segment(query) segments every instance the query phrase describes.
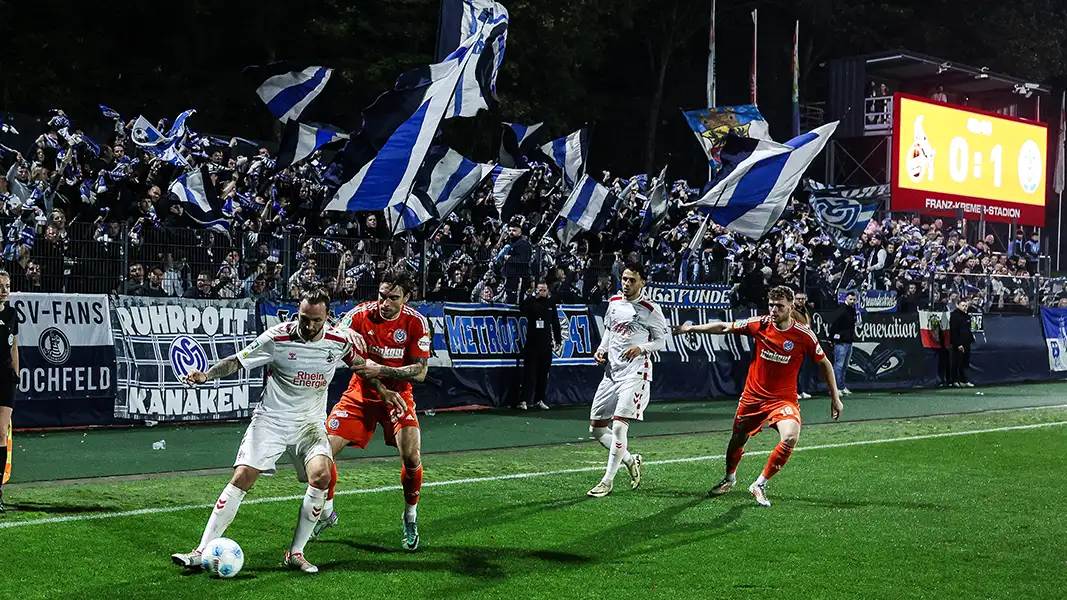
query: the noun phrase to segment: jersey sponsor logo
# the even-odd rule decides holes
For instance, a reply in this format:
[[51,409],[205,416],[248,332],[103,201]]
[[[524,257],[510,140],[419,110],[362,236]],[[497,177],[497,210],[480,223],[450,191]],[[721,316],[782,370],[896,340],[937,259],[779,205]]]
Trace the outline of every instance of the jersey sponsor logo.
[[203,372],[207,370],[207,356],[205,351],[195,339],[186,335],[181,335],[176,337],[170,345],[168,355],[175,375],[184,376],[194,370]]
[[297,386],[316,388],[324,387],[328,384],[326,375],[322,373],[312,373],[300,370],[294,377],[293,384]]
[[617,322],[611,325],[610,329],[613,333],[617,333],[621,335],[631,335],[635,332],[632,323],[633,322]]
[[793,350],[795,346],[794,342],[791,340],[786,340],[783,345],[784,350],[788,352]]
[[765,349],[761,349],[760,356],[762,359],[781,364],[788,364],[791,358],[790,356],[781,354]]
[[393,337],[394,341],[398,344],[404,344],[407,340],[407,331],[403,329],[398,329],[394,331]]
[[[55,365],[61,365],[65,363],[69,357],[71,352],[71,345],[66,335],[59,328],[51,327],[44,330],[39,338],[38,347],[41,354],[47,361]],[[9,345],[14,340],[9,338]]]
[[384,359],[403,359],[405,354],[405,348],[390,348],[372,345],[368,345],[368,351],[369,353]]

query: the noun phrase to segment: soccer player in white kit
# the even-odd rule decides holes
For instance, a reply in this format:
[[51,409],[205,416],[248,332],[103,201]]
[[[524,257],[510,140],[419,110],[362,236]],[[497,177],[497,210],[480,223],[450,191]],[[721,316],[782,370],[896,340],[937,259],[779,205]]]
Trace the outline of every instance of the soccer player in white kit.
[[615,475],[622,464],[626,464],[631,480],[631,489],[637,489],[641,482],[641,455],[628,453],[627,437],[630,420],[642,420],[649,401],[649,392],[652,375],[651,354],[665,348],[668,328],[662,309],[642,294],[645,283],[646,268],[638,263],[626,264],[622,277],[622,292],[611,298],[604,318],[605,328],[601,343],[594,356],[598,364],[607,363],[606,373],[595,393],[590,414],[590,433],[609,450],[608,466],[602,480],[586,494],[591,497],[604,497],[611,493]]
[[243,437],[234,465],[234,475],[216,502],[199,544],[192,552],[171,555],[174,563],[189,568],[201,568],[203,550],[210,541],[222,536],[235,517],[241,502],[260,474],[274,475],[277,460],[287,451],[292,457],[299,480],[308,484],[291,545],[285,554],[285,566],[314,574],[319,569],[303,557],[304,548],[322,511],[330,481],[332,456],[325,426],[327,391],[335,371],[336,361],[341,360],[351,367],[377,366],[358,355],[355,347],[356,339],[325,324],[330,298],[323,288],[304,291],[298,310],[298,322],[282,323],[268,329],[246,348],[214,365],[205,373],[193,370],[184,378],[191,386],[227,376],[243,368],[268,367],[269,376],[260,402]]

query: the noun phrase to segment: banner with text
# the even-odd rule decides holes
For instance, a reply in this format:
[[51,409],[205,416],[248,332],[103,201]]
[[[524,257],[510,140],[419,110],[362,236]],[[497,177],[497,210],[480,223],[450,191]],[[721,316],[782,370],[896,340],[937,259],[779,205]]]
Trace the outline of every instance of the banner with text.
[[263,384],[263,368],[239,371],[225,378],[192,389],[177,379],[193,370],[205,371],[219,360],[234,354],[257,337],[256,306],[252,300],[201,300],[120,296],[113,300],[112,327],[118,386],[114,414],[115,418],[161,421],[185,421],[247,418],[258,401]]
[[[897,308],[897,291],[875,290],[867,290],[857,295],[857,304],[861,313],[892,312],[896,312]],[[846,296],[848,292],[839,292],[839,303],[844,303]]]
[[645,291],[650,300],[659,304],[662,308],[675,307],[688,307],[722,309],[728,309],[731,305],[732,286],[723,285],[674,284],[655,282],[650,282],[645,286]]
[[1050,370],[1055,371],[1067,371],[1067,308],[1056,308],[1040,307],[1044,335],[1048,351],[1048,358]]
[[[895,387],[921,385],[925,377],[925,358],[918,313],[867,313],[857,322],[854,333],[853,349],[847,375],[849,382],[867,383],[867,387]],[[827,312],[817,312],[812,315],[811,326],[821,340],[829,340],[829,323],[833,313]]]
[[46,294],[23,293],[11,295],[11,303],[19,318],[19,379],[16,396],[21,400],[34,400],[40,398],[56,400],[113,396],[115,389],[113,373],[114,355],[111,335],[108,299],[106,295]]
[[[454,367],[500,367],[517,365],[526,339],[527,324],[516,305],[469,304],[444,303],[444,333],[448,354]],[[562,348],[553,359],[552,364],[562,366],[583,366],[596,365],[592,357],[600,340],[594,337],[595,324],[591,320],[588,306],[581,305],[558,305],[558,312],[563,340]]]

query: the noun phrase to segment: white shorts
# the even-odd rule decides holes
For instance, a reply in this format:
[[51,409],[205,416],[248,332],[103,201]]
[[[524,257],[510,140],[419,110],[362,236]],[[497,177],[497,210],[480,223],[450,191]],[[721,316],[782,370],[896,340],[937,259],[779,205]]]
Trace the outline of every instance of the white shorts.
[[615,381],[604,376],[595,393],[590,414],[590,420],[607,420],[617,417],[628,419],[643,420],[643,415],[649,401],[650,381],[642,378],[638,379],[633,378]]
[[234,467],[241,465],[248,466],[268,476],[275,474],[277,462],[283,453],[288,453],[296,469],[299,482],[307,482],[306,465],[312,458],[321,455],[333,459],[324,423],[311,423],[300,426],[283,427],[271,421],[253,417],[244,435],[234,463]]

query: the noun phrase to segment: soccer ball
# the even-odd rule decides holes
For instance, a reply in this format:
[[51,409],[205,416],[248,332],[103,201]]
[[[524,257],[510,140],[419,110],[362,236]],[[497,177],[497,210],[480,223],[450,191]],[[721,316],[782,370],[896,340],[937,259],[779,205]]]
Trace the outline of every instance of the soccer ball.
[[244,556],[242,549],[236,542],[228,538],[217,538],[207,544],[202,554],[202,562],[204,569],[221,578],[230,578],[236,576],[243,566]]

